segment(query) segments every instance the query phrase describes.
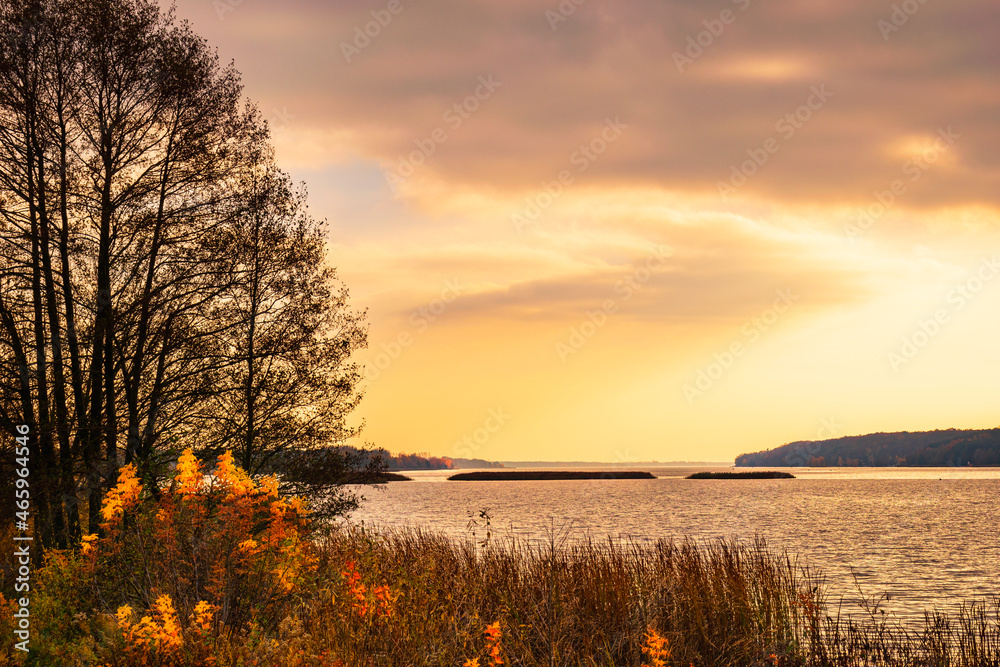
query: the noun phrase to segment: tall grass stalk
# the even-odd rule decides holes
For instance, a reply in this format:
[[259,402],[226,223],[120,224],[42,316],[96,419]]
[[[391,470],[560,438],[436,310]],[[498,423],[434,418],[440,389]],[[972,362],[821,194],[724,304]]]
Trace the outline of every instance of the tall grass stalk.
[[[258,485],[223,465],[211,487],[202,489],[184,480],[199,478],[197,462],[190,456],[176,482],[157,500],[141,500],[128,475],[108,506],[108,536],[89,536],[77,551],[52,551],[32,582],[33,665],[141,667],[371,667],[500,667],[627,667],[679,665],[742,667],[1000,667],[1000,598],[963,604],[955,614],[927,611],[921,624],[907,625],[881,607],[886,597],[862,597],[862,615],[844,615],[842,602],[832,612],[823,581],[789,554],[769,548],[765,542],[666,540],[650,543],[614,539],[569,541],[569,527],[551,527],[546,541],[492,535],[486,510],[487,539],[454,540],[417,529],[378,529],[338,524],[309,532],[295,502],[278,498],[273,480]],[[10,574],[0,569],[0,630],[12,636],[14,617]],[[0,666],[23,663],[9,645],[0,648]]]
[[[532,544],[520,538],[495,539],[481,550],[471,541],[459,542],[418,530],[386,530],[374,534],[354,528],[343,528],[329,535],[322,551],[333,561],[358,558],[370,569],[372,578],[400,589],[403,601],[382,645],[404,664],[461,664],[485,622],[502,620],[506,650],[520,665],[549,666],[588,664],[639,665],[647,628],[656,628],[668,641],[677,664],[762,664],[772,655],[802,662],[814,654],[810,612],[820,606],[819,588],[789,557],[772,554],[761,539],[749,544],[726,541],[704,543],[663,541],[651,546],[630,542],[589,540],[566,547],[554,531],[546,544]],[[322,630],[332,637],[338,635],[333,623]]]
[[[332,643],[333,653],[357,656],[354,664],[459,665],[482,648],[482,628],[499,619],[504,629],[504,647],[512,665],[547,667],[586,665],[640,666],[648,628],[668,639],[672,664],[734,666],[899,666],[1000,667],[1000,599],[963,605],[956,615],[928,612],[923,627],[910,627],[878,609],[878,600],[868,600],[860,617],[830,611],[823,581],[789,554],[772,550],[760,537],[751,542],[667,540],[649,544],[609,539],[565,544],[565,536],[552,529],[547,540],[536,543],[510,536],[493,539],[483,547],[471,540],[457,541],[416,529],[367,531],[345,525],[329,533],[321,550],[331,562],[359,558],[373,578],[401,591],[396,617],[364,646],[371,651],[365,659],[349,648],[354,639],[337,618],[327,618],[318,633]],[[314,622],[324,617],[302,610]]]

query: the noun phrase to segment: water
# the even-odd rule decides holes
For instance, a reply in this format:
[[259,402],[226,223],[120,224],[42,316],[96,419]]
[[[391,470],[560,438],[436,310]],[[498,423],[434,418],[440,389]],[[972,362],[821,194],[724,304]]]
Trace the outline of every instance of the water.
[[587,537],[606,540],[608,535],[640,541],[689,537],[697,540],[721,538],[751,539],[759,534],[776,550],[785,549],[825,575],[834,609],[842,596],[844,613],[860,614],[852,571],[866,594],[890,594],[886,607],[907,621],[921,617],[924,609],[952,610],[961,602],[1000,594],[1000,468],[903,468],[791,469],[797,480],[687,480],[682,477],[695,469],[647,467],[658,479],[642,480],[448,482],[449,471],[406,472],[416,481],[385,484],[384,491],[363,489],[368,500],[350,519],[368,525],[415,526],[463,539],[469,537],[469,514],[489,506],[494,536],[515,535],[532,541],[545,540],[552,528],[569,540]]

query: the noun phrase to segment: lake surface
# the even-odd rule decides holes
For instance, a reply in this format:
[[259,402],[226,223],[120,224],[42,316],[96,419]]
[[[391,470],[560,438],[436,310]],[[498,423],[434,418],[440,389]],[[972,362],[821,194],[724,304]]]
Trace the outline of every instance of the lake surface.
[[546,542],[552,528],[571,541],[588,536],[605,541],[608,535],[640,541],[688,537],[698,540],[724,538],[750,539],[760,534],[774,550],[784,549],[826,576],[833,609],[842,595],[844,613],[860,613],[851,573],[855,571],[865,594],[891,594],[886,607],[906,620],[920,617],[924,608],[954,609],[960,601],[1000,594],[1000,468],[878,468],[788,469],[798,478],[786,480],[683,480],[691,472],[714,468],[640,467],[658,476],[656,480],[446,481],[452,471],[405,472],[415,481],[386,484],[382,490],[363,489],[367,500],[350,520],[368,526],[414,526],[459,538],[469,538],[468,515],[488,506],[495,536],[513,535]]

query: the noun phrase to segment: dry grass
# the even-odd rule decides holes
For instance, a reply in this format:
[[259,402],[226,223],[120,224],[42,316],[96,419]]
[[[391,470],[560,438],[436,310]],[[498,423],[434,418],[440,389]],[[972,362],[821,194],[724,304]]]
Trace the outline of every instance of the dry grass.
[[[661,541],[651,544],[617,541],[568,543],[554,528],[544,544],[514,538],[458,541],[417,530],[369,530],[342,524],[311,532],[294,503],[278,497],[274,480],[255,483],[223,463],[207,487],[194,458],[186,454],[173,485],[156,500],[144,498],[128,474],[106,503],[105,533],[72,552],[52,552],[33,580],[31,657],[12,650],[12,641],[0,648],[0,665],[155,667],[356,667],[383,666],[664,667],[668,665],[866,667],[1000,667],[1000,600],[966,605],[950,616],[929,611],[922,626],[905,626],[881,609],[882,598],[866,598],[860,618],[830,612],[822,583],[787,554],[769,549],[763,541]],[[0,629],[12,636],[10,576],[3,572]]]
[[372,534],[353,527],[334,531],[323,542],[320,572],[330,564],[352,559],[363,563],[373,580],[385,582],[401,594],[396,617],[379,632],[366,635],[361,645],[343,621],[314,607],[303,611],[315,624],[314,633],[331,641],[335,651],[361,664],[458,665],[477,652],[484,624],[499,620],[504,630],[504,647],[513,664],[529,666],[582,665],[640,665],[648,628],[653,628],[668,640],[674,664],[760,665],[772,655],[797,662],[810,654],[809,604],[818,605],[818,588],[809,585],[792,559],[772,554],[760,540],[752,544],[717,542],[699,546],[689,542],[660,542],[653,546],[608,541],[560,547],[553,538],[546,547],[511,539],[479,548],[472,541],[458,542],[418,531],[391,531]]
[[54,599],[38,601],[39,623],[45,610],[59,608],[59,626],[40,627],[40,649],[33,664],[347,666],[409,666],[516,665],[521,666],[764,665],[1000,667],[1000,601],[967,605],[951,617],[928,612],[923,626],[906,626],[880,610],[880,599],[869,599],[861,617],[830,615],[821,584],[787,555],[774,552],[763,543],[664,541],[649,545],[615,541],[561,545],[554,535],[545,546],[510,539],[479,545],[414,530],[367,531],[342,525],[315,539],[316,568],[289,596],[240,628],[216,626],[211,635],[184,627],[185,650],[176,653],[123,651],[127,635],[114,625],[108,610],[94,607],[73,581],[72,563],[84,561],[71,555],[42,577]]
[[955,614],[950,615],[933,611],[925,611],[922,624],[903,623],[880,608],[885,596],[869,596],[862,601],[863,614],[860,619],[846,619],[839,614],[825,617],[821,661],[817,664],[847,667],[907,667],[911,666],[946,667],[1000,667],[1000,598],[963,603]]
[[561,546],[554,535],[542,547],[511,538],[482,547],[415,530],[391,530],[374,533],[343,527],[323,539],[320,580],[335,562],[358,560],[373,581],[383,582],[399,593],[395,616],[383,626],[362,631],[323,609],[306,606],[300,612],[311,632],[351,665],[461,665],[472,656],[484,657],[483,627],[498,620],[504,630],[503,649],[511,665],[538,666],[601,665],[640,666],[650,628],[667,640],[671,665],[763,665],[1000,667],[1000,600],[966,605],[954,616],[928,612],[924,626],[908,626],[881,612],[878,599],[869,599],[861,616],[848,617],[829,610],[822,583],[788,555],[771,550],[759,539],[751,543],[663,541],[650,545],[616,541]]

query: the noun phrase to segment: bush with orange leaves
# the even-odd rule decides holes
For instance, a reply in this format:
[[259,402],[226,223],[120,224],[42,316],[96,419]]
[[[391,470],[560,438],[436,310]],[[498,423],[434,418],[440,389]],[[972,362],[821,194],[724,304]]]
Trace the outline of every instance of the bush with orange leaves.
[[[256,482],[235,464],[229,451],[220,457],[212,474],[206,475],[190,448],[181,455],[172,482],[154,495],[143,488],[132,465],[121,468],[117,486],[106,495],[102,508],[104,536],[84,536],[81,552],[92,561],[95,591],[106,604],[136,604],[156,612],[149,623],[128,626],[131,638],[151,638],[156,627],[170,635],[176,629],[167,620],[176,616],[206,620],[205,609],[215,609],[212,623],[229,634],[240,632],[254,619],[282,617],[283,606],[291,601],[296,583],[316,566],[307,534],[307,512],[301,500],[280,498],[275,477]],[[157,647],[169,646],[170,642],[162,638]]]
[[353,616],[366,622],[376,623],[387,620],[393,616],[396,598],[387,585],[368,586],[362,582],[362,575],[358,572],[354,561],[348,561],[345,565],[341,575],[347,589],[347,599],[350,608],[347,617]]
[[[502,643],[503,633],[500,626],[500,622],[497,621],[486,626],[484,633],[486,637],[486,648],[489,655],[488,661],[485,665],[497,666],[504,665]],[[478,656],[466,660],[463,664],[463,667],[481,667]]]
[[642,667],[665,667],[667,664],[667,660],[671,658],[671,651],[669,648],[669,641],[665,638],[658,634],[656,630],[648,628],[645,636],[646,642],[642,649],[642,653],[649,657],[650,662],[648,666],[644,661]]

